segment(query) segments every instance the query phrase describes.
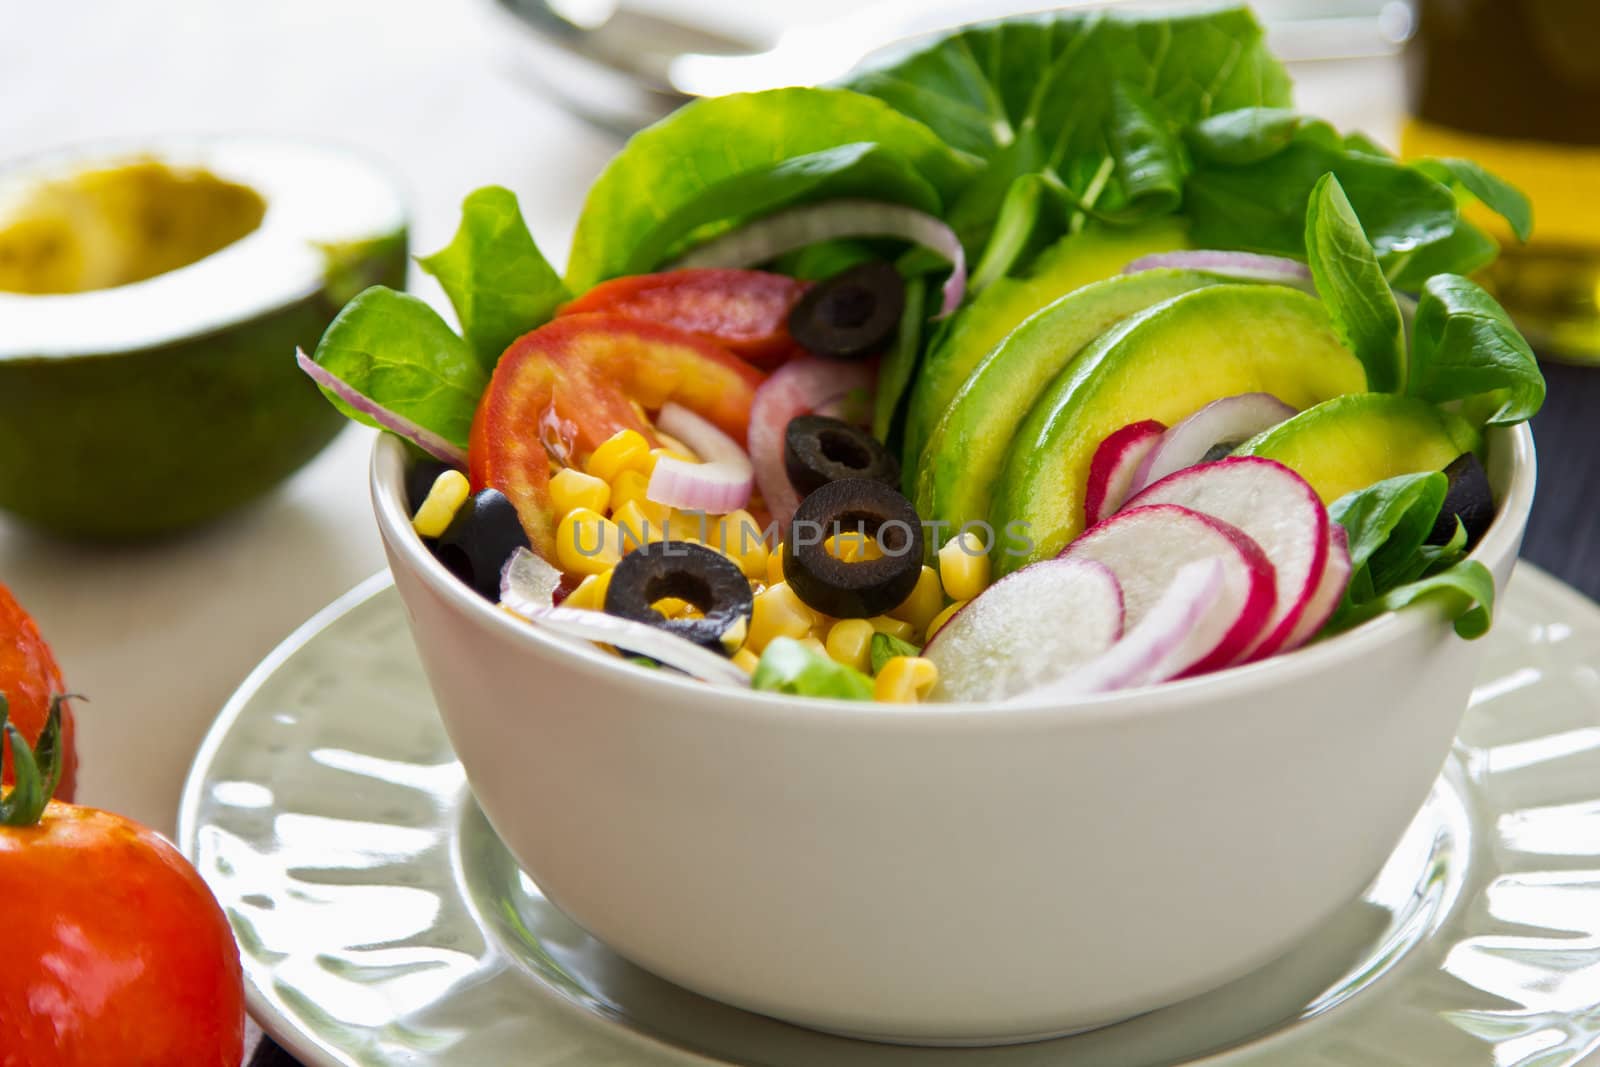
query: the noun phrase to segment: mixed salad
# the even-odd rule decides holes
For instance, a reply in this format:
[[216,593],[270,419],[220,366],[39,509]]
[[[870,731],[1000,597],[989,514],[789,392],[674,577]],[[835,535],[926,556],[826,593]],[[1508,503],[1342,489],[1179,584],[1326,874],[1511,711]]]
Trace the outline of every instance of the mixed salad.
[[409,488],[416,532],[463,582],[534,624],[593,641],[645,667],[801,695],[897,701],[1067,697],[1191,676],[1291,650],[1422,598],[1445,604],[1464,638],[1488,629],[1494,580],[1468,553],[1496,512],[1485,469],[1485,430],[1532,417],[1545,395],[1535,356],[1500,307],[1469,278],[1498,247],[1459,212],[1466,198],[1481,200],[1526,237],[1531,209],[1520,192],[1464,159],[1397,160],[1373,142],[1292,110],[1289,81],[1247,9],[1170,17],[1074,12],[976,26],[890,56],[837,85],[701,99],[632,138],[590,189],[563,276],[541,256],[509,191],[491,186],[468,196],[454,241],[420,262],[450,297],[459,333],[419,299],[377,286],[350,301],[303,367],[351,418],[398,433],[417,447]]

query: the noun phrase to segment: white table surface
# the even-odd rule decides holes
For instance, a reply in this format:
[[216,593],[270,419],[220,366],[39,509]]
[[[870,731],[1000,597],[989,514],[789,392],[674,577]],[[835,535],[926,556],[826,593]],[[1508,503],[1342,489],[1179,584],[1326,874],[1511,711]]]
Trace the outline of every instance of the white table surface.
[[[406,178],[414,212],[413,251],[430,251],[449,240],[462,194],[493,181],[514,188],[540,245],[559,263],[584,191],[616,144],[543,100],[515,75],[501,27],[473,0],[276,0],[258,5],[208,0],[85,0],[40,4],[0,0],[0,159],[96,137],[229,129],[299,132],[342,140],[384,159]],[[177,540],[116,550],[43,540],[0,517],[0,578],[32,612],[58,655],[71,688],[92,698],[80,707],[81,801],[123,812],[170,834],[188,762],[211,720],[236,685],[271,648],[313,612],[384,565],[364,486],[370,432],[353,427],[279,491],[220,524]],[[1374,61],[1300,72],[1302,107],[1391,139],[1399,84],[1394,63]],[[413,271],[413,287],[442,308],[438,287]]]

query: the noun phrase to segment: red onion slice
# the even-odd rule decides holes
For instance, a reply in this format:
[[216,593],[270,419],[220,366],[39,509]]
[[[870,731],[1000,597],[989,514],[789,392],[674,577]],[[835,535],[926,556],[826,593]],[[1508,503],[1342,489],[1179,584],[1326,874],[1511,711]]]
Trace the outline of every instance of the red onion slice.
[[751,461],[739,444],[708,421],[686,408],[674,403],[666,403],[657,415],[656,426],[685,445],[703,461],[695,462],[666,457],[657,460],[646,490],[648,500],[677,508],[720,514],[744,507],[749,501],[753,485],[753,469]]
[[1132,274],[1151,269],[1165,268],[1195,270],[1251,281],[1273,283],[1314,291],[1311,273],[1307,266],[1293,259],[1245,252],[1208,250],[1187,250],[1150,254],[1134,260],[1125,266],[1123,273]]
[[955,232],[939,218],[903,205],[859,199],[839,199],[789,208],[752,221],[691,250],[667,268],[716,267],[748,268],[778,256],[822,241],[848,237],[895,237],[929,248],[950,262],[952,270],[942,289],[941,317],[952,313],[960,303],[966,287],[965,253]]
[[541,606],[536,602],[502,599],[502,607],[531,623],[568,637],[605,644],[654,659],[667,666],[706,682],[729,687],[749,688],[749,676],[730,660],[656,627],[596,611],[558,606]]
[[1167,430],[1140,464],[1126,499],[1130,499],[1146,487],[1179,470],[1198,464],[1215,444],[1240,443],[1294,416],[1297,410],[1268,393],[1256,392],[1235,395],[1212,401]]
[[784,460],[786,427],[794,417],[811,412],[858,389],[870,392],[874,385],[874,369],[870,363],[835,361],[805,355],[785,363],[757,388],[752,406],[748,450],[754,466],[754,476],[770,515],[784,533],[800,500],[790,483]]
[[554,607],[554,597],[563,579],[561,571],[529,549],[519,547],[511,554],[502,570],[500,592],[501,602],[520,614]]
[[412,442],[434,457],[464,470],[467,465],[467,452],[438,434],[378,404],[317,363],[302,350],[297,349],[296,360],[299,367],[315,382],[335,395],[355,410],[371,418],[383,428]]

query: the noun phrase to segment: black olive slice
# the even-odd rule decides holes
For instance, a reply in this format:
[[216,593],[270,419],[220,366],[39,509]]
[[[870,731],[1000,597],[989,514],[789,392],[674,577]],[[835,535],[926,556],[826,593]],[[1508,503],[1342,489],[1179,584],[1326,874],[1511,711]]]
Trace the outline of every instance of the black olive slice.
[[[730,656],[744,642],[753,610],[753,595],[749,581],[733,561],[712,549],[691,542],[668,540],[648,543],[629,551],[614,568],[605,596],[604,611],[619,617],[652,625],[716,652]],[[704,617],[667,619],[652,605],[671,596],[692,603]]]
[[802,497],[830,482],[848,478],[870,479],[895,488],[900,482],[900,465],[876,438],[864,428],[831,417],[818,415],[801,415],[790,420],[785,431],[785,466],[791,484]]
[[[912,504],[902,494],[880,482],[864,479],[845,479],[828,482],[805,497],[795,512],[784,546],[783,568],[786,580],[799,598],[815,610],[839,618],[865,618],[881,615],[905,601],[917,584],[923,560],[924,540],[919,518]],[[847,563],[828,552],[825,543],[839,532],[859,529],[876,540],[883,555],[878,559]]]
[[1449,464],[1444,471],[1449,481],[1447,493],[1438,517],[1427,539],[1428,544],[1447,544],[1455,532],[1458,518],[1466,529],[1468,548],[1475,545],[1492,522],[1495,512],[1495,505],[1486,472],[1477,457],[1471,453],[1465,453]]
[[840,273],[811,288],[794,307],[787,322],[790,334],[802,347],[816,355],[845,359],[861,358],[883,349],[895,335],[904,309],[904,281],[893,267],[881,261],[872,261]]
[[461,507],[434,547],[435,556],[455,575],[481,595],[493,601],[499,601],[502,571],[507,560],[518,547],[532,547],[512,503],[497,490],[484,489]]

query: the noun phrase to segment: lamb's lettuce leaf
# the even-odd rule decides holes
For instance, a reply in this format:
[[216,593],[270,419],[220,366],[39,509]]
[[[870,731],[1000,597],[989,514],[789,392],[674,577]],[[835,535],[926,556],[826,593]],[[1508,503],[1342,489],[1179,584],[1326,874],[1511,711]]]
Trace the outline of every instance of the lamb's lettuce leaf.
[[1531,201],[1523,192],[1474,161],[1456,158],[1424,159],[1413,164],[1416,168],[1442,182],[1455,185],[1504,218],[1519,240],[1526,241],[1531,237],[1533,225],[1533,213]]
[[752,676],[751,683],[753,689],[802,696],[855,700],[873,700],[874,694],[873,683],[866,675],[813,650],[790,638],[777,637],[767,645]]
[[1305,214],[1305,243],[1316,290],[1329,311],[1341,338],[1366,368],[1369,390],[1388,392],[1399,390],[1405,370],[1405,338],[1401,312],[1364,231],[1336,176],[1325,174],[1314,188]]
[[912,278],[906,282],[903,308],[895,342],[882,359],[873,398],[872,433],[893,451],[901,403],[915,374],[927,325],[926,305],[927,285],[922,278]]
[[[413,296],[376,285],[364,291],[344,307],[325,332],[312,358],[359,392],[406,419],[436,433],[465,451],[477,402],[488,383],[489,374],[470,347],[428,304]],[[367,425],[378,426],[370,417],[358,412],[325,390],[324,395],[349,418]]]
[[1336,500],[1329,508],[1331,518],[1343,525],[1348,535],[1353,572],[1343,600],[1324,632],[1339,632],[1428,596],[1442,602],[1460,636],[1473,639],[1488,631],[1495,589],[1492,574],[1479,561],[1465,559],[1466,532],[1458,521],[1454,537],[1444,546],[1425,543],[1439,516],[1448,488],[1448,478],[1441,472],[1426,472],[1387,479]]
[[913,657],[921,655],[921,648],[890,634],[874,633],[870,641],[869,654],[871,672],[875,677],[890,660],[897,657]]
[[680,250],[747,220],[805,200],[856,195],[901,203],[939,212],[972,177],[976,163],[919,122],[868,96],[839,89],[792,88],[701,99],[635,135],[608,165],[591,188],[577,226],[566,276],[569,287],[577,293],[606,278],[656,269]]
[[491,371],[511,341],[546,322],[570,295],[533,240],[512,192],[500,186],[485,186],[468,195],[463,202],[461,220],[452,242],[439,252],[417,259],[420,266],[439,281],[456,312],[464,336],[485,369]]
[[1072,203],[1106,217],[1143,217],[1176,209],[1184,166],[1177,135],[1182,128],[1216,113],[1247,107],[1288,107],[1291,87],[1283,66],[1266,50],[1261,27],[1245,7],[1235,8],[1161,17],[1138,13],[1054,12],[971,27],[908,53],[891,54],[845,82],[851,88],[877,97],[924,123],[952,146],[982,158],[986,167],[953,210],[949,220],[974,253],[984,245],[1014,181],[1030,172],[1049,175]]
[[1530,419],[1542,406],[1546,388],[1536,357],[1503,308],[1475,282],[1455,274],[1439,274],[1429,279],[1422,290],[1414,320],[1409,392],[1435,403],[1484,396],[1499,402],[1486,421],[1493,425],[1510,425]]

